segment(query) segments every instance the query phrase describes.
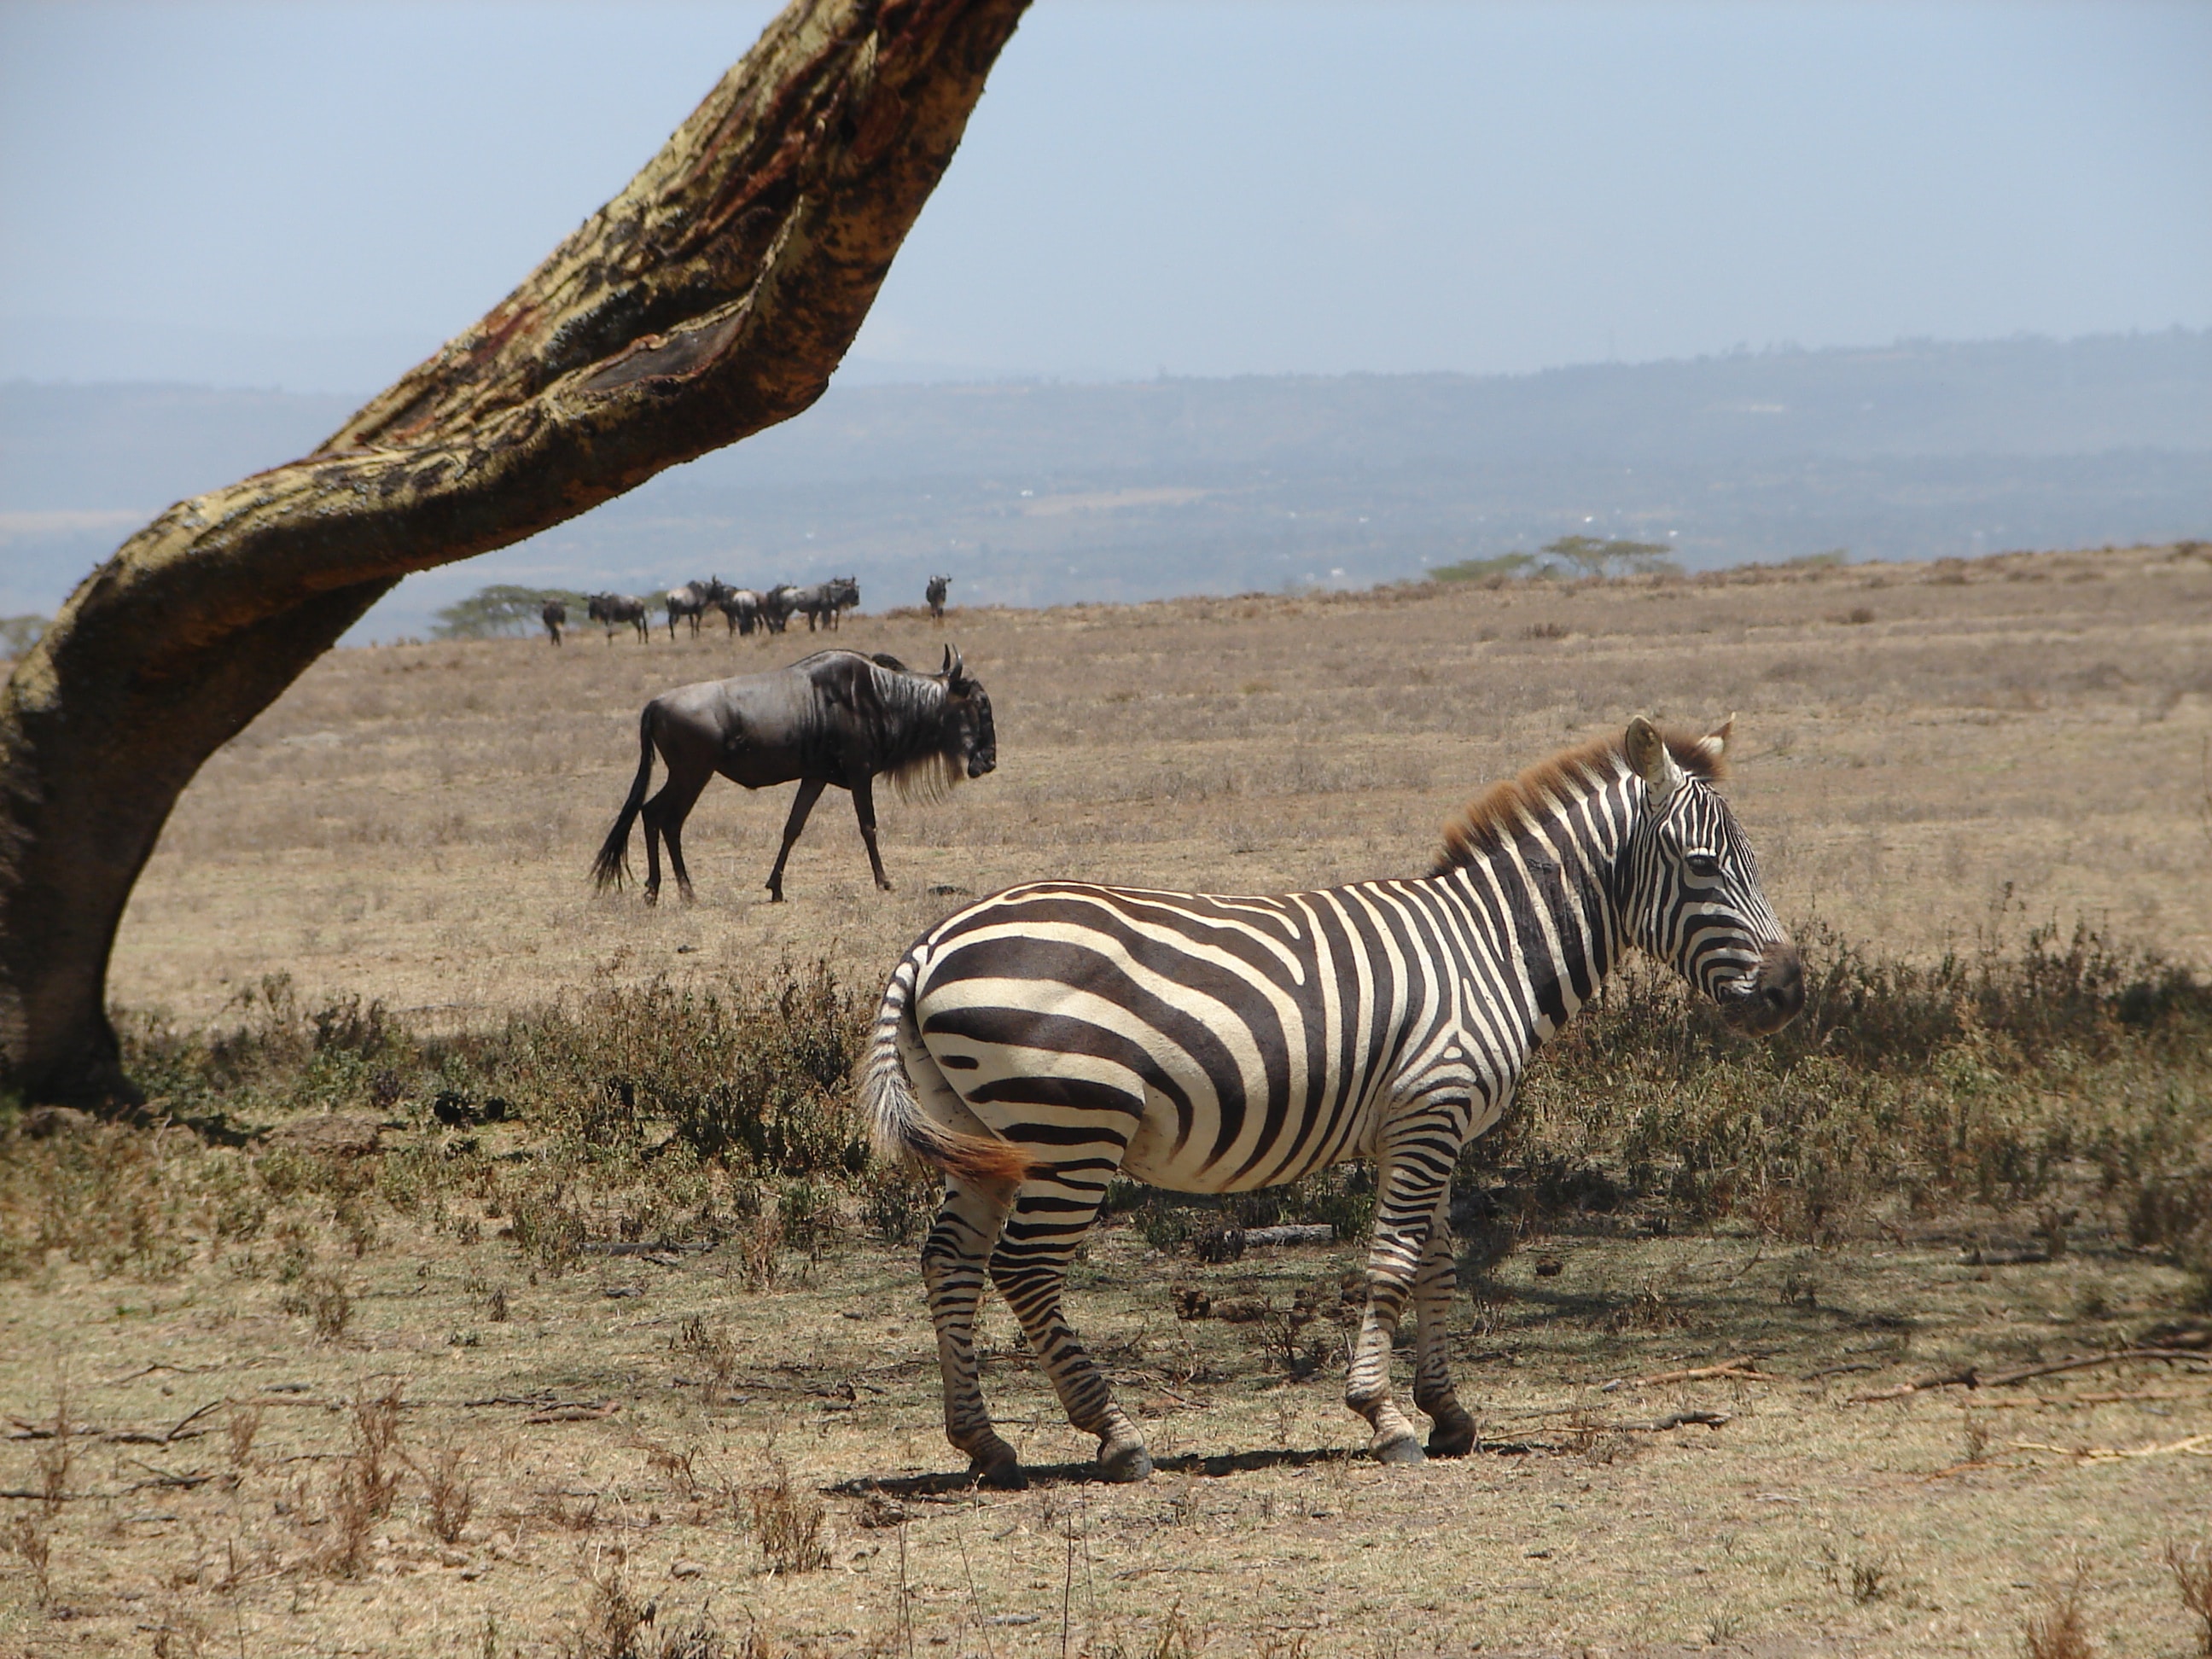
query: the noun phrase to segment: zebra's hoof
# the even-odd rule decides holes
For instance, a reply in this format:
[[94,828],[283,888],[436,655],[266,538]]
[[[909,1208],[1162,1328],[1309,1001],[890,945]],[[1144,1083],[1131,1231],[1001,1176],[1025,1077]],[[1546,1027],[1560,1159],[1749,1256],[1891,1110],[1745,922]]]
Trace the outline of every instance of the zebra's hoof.
[[1109,1482],[1127,1484],[1143,1481],[1152,1475],[1154,1467],[1146,1447],[1139,1442],[1102,1446],[1097,1463],[1103,1479]]
[[994,1434],[988,1434],[980,1448],[971,1452],[970,1476],[984,1486],[999,1490],[1025,1490],[1029,1484],[1013,1448]]
[[980,1458],[971,1460],[969,1474],[980,1485],[994,1490],[1011,1491],[1027,1490],[1029,1484],[1026,1475],[1017,1460],[1010,1456],[1002,1460],[987,1462]]
[[1457,1419],[1440,1419],[1434,1423],[1426,1447],[1427,1456],[1433,1458],[1458,1458],[1468,1455],[1474,1449],[1477,1438],[1475,1425],[1472,1419],[1463,1414]]
[[1372,1449],[1372,1455],[1377,1462],[1388,1465],[1417,1465],[1427,1462],[1426,1456],[1417,1439],[1408,1434],[1376,1443]]

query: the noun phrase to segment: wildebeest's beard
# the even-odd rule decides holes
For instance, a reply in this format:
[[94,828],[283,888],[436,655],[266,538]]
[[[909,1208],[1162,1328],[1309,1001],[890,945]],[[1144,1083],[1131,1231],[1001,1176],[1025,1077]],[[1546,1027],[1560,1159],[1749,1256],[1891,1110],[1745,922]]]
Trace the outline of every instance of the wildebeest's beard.
[[956,684],[945,684],[935,741],[927,749],[888,770],[890,785],[902,800],[931,805],[943,800],[959,782],[995,770],[995,733],[988,696],[978,682],[961,675]]
[[889,777],[894,791],[904,801],[924,805],[940,803],[966,775],[966,769],[960,756],[933,749],[892,770]]

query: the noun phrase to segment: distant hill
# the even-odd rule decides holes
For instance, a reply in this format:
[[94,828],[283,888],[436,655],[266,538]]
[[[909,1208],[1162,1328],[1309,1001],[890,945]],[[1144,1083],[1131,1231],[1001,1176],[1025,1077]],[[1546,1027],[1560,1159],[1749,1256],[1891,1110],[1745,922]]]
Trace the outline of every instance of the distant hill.
[[[1846,548],[1860,557],[1917,558],[2020,547],[2161,540],[2212,532],[2212,331],[2176,331],[2065,342],[1908,343],[1881,350],[1765,353],[1504,376],[1252,377],[1103,384],[839,385],[800,419],[665,476],[625,498],[515,548],[411,580],[380,607],[371,632],[420,631],[436,606],[492,580],[643,591],[707,572],[754,583],[857,573],[869,606],[915,602],[929,571],[952,572],[956,602],[1033,603],[1383,580],[1587,531],[1669,542],[1692,568]],[[191,387],[0,386],[0,610],[46,610],[133,525],[173,499],[301,453],[342,422],[354,399]]]

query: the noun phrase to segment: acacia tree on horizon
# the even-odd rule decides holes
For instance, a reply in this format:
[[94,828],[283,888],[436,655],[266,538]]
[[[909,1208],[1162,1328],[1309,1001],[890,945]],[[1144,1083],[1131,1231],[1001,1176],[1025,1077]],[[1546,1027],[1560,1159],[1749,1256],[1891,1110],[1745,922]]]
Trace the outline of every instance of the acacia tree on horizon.
[[1029,0],[793,0],[649,163],[486,316],[369,403],[307,457],[170,507],[83,580],[0,692],[0,1084],[26,1098],[108,1103],[136,1099],[104,1002],[108,958],[129,895],[178,798],[208,757],[243,728],[404,576],[516,542],[635,487],[657,473],[799,414],[819,397],[857,331],[900,245],[956,149],[988,76]]

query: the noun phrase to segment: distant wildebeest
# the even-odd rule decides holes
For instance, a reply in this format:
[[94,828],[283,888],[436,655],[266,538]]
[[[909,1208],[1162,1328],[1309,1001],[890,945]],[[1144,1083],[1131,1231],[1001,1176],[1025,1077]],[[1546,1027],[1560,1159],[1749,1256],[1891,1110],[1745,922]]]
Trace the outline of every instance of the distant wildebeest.
[[926,589],[926,599],[931,617],[934,623],[942,623],[951,579],[950,575],[933,575],[928,579]]
[[590,596],[587,605],[588,619],[604,624],[606,640],[611,645],[616,629],[626,623],[635,628],[641,641],[650,641],[650,628],[647,604],[641,598],[604,592]]
[[758,611],[759,622],[768,632],[781,634],[785,631],[794,608],[793,599],[802,590],[792,584],[776,584],[762,594]]
[[762,597],[757,592],[746,588],[727,589],[718,605],[724,614],[729,634],[751,635],[760,620]]
[[554,645],[557,647],[562,643],[562,631],[568,620],[566,605],[559,599],[549,599],[541,606],[541,620]]
[[665,597],[668,626],[672,641],[675,637],[677,622],[679,617],[689,620],[692,638],[697,638],[703,613],[710,607],[718,606],[731,590],[716,577],[710,577],[702,581],[696,580],[668,591]]
[[839,627],[842,609],[856,606],[860,601],[860,589],[856,578],[833,578],[811,586],[791,589],[791,610],[807,616],[810,631],[814,631],[817,624],[833,630]]
[[[681,828],[708,781],[717,773],[751,790],[796,781],[799,784],[767,889],[781,902],[782,875],[791,850],[824,787],[849,789],[878,888],[890,891],[878,848],[872,781],[883,774],[908,798],[934,799],[958,782],[995,769],[995,735],[990,702],[981,683],[968,675],[959,653],[948,645],[938,674],[908,670],[896,658],[841,650],[818,652],[782,669],[683,687],[651,700],[640,715],[640,763],[632,789],[594,862],[593,875],[601,888],[623,881],[631,824],[643,815],[647,852],[646,898],[655,902],[660,884],[659,843],[664,836],[678,889],[687,901],[693,896],[681,848]],[[648,801],[647,793],[656,750],[668,771],[661,790]]]

